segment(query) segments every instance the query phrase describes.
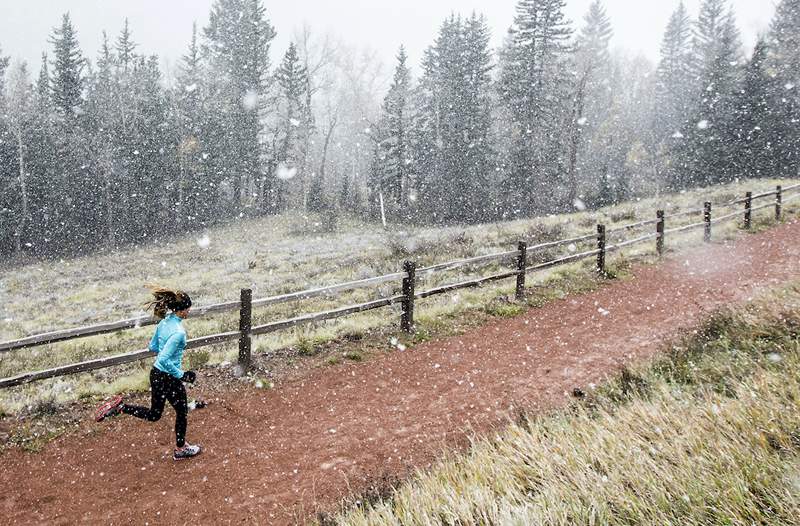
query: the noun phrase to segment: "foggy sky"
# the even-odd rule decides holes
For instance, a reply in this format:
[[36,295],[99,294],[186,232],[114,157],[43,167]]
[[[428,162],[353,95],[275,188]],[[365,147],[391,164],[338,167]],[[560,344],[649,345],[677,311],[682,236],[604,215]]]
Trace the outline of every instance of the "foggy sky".
[[[79,41],[86,56],[94,61],[104,28],[114,40],[121,29],[125,17],[129,18],[134,38],[139,44],[138,53],[159,54],[166,69],[170,69],[185,51],[190,39],[192,22],[196,20],[201,28],[206,24],[213,0],[0,0],[0,47],[5,55],[28,61],[35,79],[42,51],[51,51],[47,40],[53,27],[60,23],[61,14],[69,10],[78,32]],[[468,15],[473,11],[486,15],[493,32],[493,45],[499,46],[513,20],[515,0],[264,0],[268,15],[278,33],[272,52],[273,64],[277,62],[287,46],[295,29],[306,23],[318,34],[329,32],[351,46],[368,47],[374,50],[390,70],[398,47],[402,43],[409,50],[411,65],[418,65],[424,49],[433,42],[442,20],[452,12]],[[643,54],[655,62],[658,58],[659,45],[669,16],[680,0],[604,0],[615,30],[612,47]],[[758,35],[767,29],[777,0],[732,0],[748,53]],[[591,0],[567,0],[567,15],[580,27]],[[692,15],[696,15],[701,0],[685,0]]]

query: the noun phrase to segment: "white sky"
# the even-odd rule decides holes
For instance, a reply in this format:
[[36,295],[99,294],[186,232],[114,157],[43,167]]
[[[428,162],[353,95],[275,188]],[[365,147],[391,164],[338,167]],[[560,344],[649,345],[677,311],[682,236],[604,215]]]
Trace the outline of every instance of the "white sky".
[[[67,10],[71,13],[82,48],[88,57],[95,60],[103,28],[114,39],[118,33],[125,17],[129,18],[135,40],[140,44],[139,52],[160,55],[165,61],[174,63],[184,52],[189,42],[192,22],[196,20],[201,28],[206,23],[213,0],[0,0],[0,47],[5,55],[29,61],[34,77],[42,51],[49,48],[47,40],[52,28],[59,23],[61,14]],[[316,33],[331,32],[347,44],[374,49],[390,69],[397,49],[402,42],[406,45],[414,65],[419,63],[424,49],[431,44],[442,20],[452,12],[468,14],[474,10],[486,15],[493,31],[494,45],[499,45],[513,19],[515,0],[264,0],[264,6],[279,35],[273,44],[273,63],[277,62],[288,44],[294,29],[306,22]],[[604,0],[615,30],[614,46],[657,60],[660,41],[669,16],[680,0]],[[774,13],[776,0],[729,0],[735,9],[745,42],[750,48],[760,32],[765,31]],[[579,25],[592,0],[567,0],[567,15]],[[685,0],[693,16],[698,12],[700,0]]]

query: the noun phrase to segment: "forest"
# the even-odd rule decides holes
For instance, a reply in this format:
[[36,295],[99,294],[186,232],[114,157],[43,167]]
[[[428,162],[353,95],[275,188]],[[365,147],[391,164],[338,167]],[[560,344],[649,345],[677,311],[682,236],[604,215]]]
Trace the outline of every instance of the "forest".
[[480,13],[454,14],[443,21],[419,65],[412,65],[402,44],[386,71],[374,53],[355,49],[305,26],[295,31],[287,50],[272,49],[276,31],[262,0],[216,0],[205,24],[196,27],[179,64],[167,71],[158,56],[139,54],[135,29],[124,19],[118,35],[103,34],[99,56],[85,57],[69,13],[63,15],[44,44],[40,71],[32,72],[24,61],[10,61],[0,48],[0,258],[53,258],[136,245],[241,219],[292,213],[317,214],[333,228],[338,217],[416,225],[476,224],[599,207],[642,196],[757,177],[797,177],[800,154],[800,0],[780,0],[773,21],[751,50],[743,45],[734,11],[726,0],[703,0],[696,20],[680,3],[665,28],[658,63],[610,47],[614,29],[601,0],[594,0],[583,20],[573,23],[564,16],[566,0],[519,0],[502,46],[493,50],[487,21]]

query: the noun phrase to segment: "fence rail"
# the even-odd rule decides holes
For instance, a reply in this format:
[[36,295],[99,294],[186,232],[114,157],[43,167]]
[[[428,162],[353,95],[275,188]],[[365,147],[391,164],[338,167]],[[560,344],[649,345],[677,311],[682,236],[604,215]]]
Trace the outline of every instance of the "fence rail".
[[[704,241],[711,240],[711,225],[742,216],[744,228],[749,228],[753,212],[774,206],[776,218],[781,218],[781,206],[800,196],[800,192],[786,196],[787,191],[800,189],[800,184],[752,195],[749,191],[745,198],[718,205],[706,203],[703,209],[695,209],[668,215],[659,210],[655,219],[607,229],[601,223],[595,233],[529,246],[522,240],[516,250],[472,257],[419,268],[412,262],[406,262],[401,272],[253,300],[250,289],[243,289],[239,300],[193,308],[192,317],[240,310],[239,330],[205,336],[187,341],[187,350],[239,340],[239,362],[246,367],[250,364],[250,345],[252,337],[290,328],[365,312],[402,303],[401,326],[405,331],[413,331],[414,301],[461,289],[479,287],[487,283],[513,278],[517,279],[517,298],[524,298],[525,275],[593,257],[597,258],[597,272],[605,273],[605,255],[655,238],[657,254],[663,253],[665,235],[705,228]],[[336,295],[346,291],[392,283],[402,283],[402,294],[255,326],[251,322],[252,308]],[[0,353],[151,325],[159,321],[149,315],[96,325],[48,332],[0,343]],[[0,389],[60,376],[82,373],[142,360],[154,356],[148,349],[94,359],[35,372],[29,372],[0,380]],[[427,290],[415,291],[415,281],[422,275],[511,258],[515,260],[515,269],[482,277],[434,287]],[[528,259],[532,253],[546,249],[566,246],[591,240],[598,242],[595,249],[561,257],[529,266]],[[606,235],[638,229],[656,224],[656,232],[606,245]],[[705,221],[665,229],[665,220],[698,214],[703,213]],[[738,204],[745,204],[745,209],[713,218],[711,214],[712,209],[729,207]],[[752,201],[775,195],[774,202],[752,207]]]

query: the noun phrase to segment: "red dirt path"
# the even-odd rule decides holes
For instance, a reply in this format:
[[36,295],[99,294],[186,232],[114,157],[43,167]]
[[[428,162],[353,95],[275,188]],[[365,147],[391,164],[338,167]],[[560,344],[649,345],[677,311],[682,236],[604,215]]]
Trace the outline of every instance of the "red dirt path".
[[593,293],[563,299],[513,319],[502,319],[469,333],[382,356],[368,362],[326,367],[270,391],[247,391],[242,397],[226,399],[190,416],[189,436],[206,447],[201,458],[178,464],[170,460],[173,414],[170,409],[157,425],[122,417],[101,425],[102,431],[88,436],[64,436],[36,455],[12,450],[0,456],[0,516],[4,524],[131,524],[214,524],[218,523],[281,524],[300,522],[319,509],[331,509],[345,493],[363,490],[365,478],[406,473],[409,466],[426,465],[448,446],[464,444],[465,429],[484,432],[503,422],[510,406],[523,402],[527,407],[550,408],[564,403],[573,387],[601,381],[629,361],[649,358],[680,329],[697,325],[707,313],[724,304],[747,301],[755,291],[800,277],[800,222],[794,221],[758,235],[745,236],[729,246],[700,247],[671,257],[659,265],[635,267],[632,280],[614,282]]

